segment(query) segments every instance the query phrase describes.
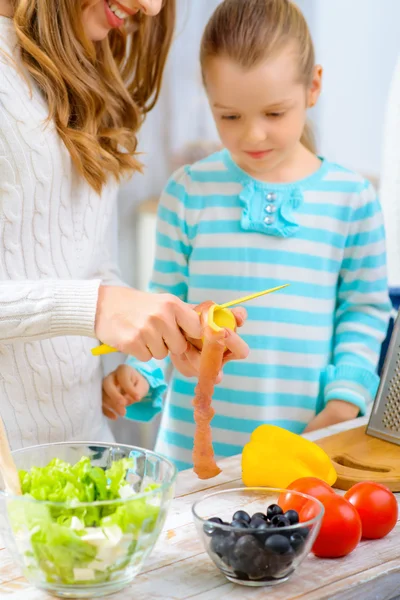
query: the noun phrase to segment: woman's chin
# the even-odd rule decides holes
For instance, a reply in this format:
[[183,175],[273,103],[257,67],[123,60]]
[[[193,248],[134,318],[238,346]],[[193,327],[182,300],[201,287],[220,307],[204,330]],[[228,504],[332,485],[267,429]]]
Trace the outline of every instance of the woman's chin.
[[103,41],[108,35],[111,30],[111,28],[107,26],[91,26],[86,32],[86,33],[88,37],[92,42],[96,42]]

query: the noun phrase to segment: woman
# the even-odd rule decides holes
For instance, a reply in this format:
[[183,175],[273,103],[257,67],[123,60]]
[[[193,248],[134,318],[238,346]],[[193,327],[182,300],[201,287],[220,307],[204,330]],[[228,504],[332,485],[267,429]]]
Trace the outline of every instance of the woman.
[[[144,361],[165,357],[169,352],[197,365],[198,357],[184,337],[201,337],[198,316],[191,308],[171,295],[151,295],[123,287],[107,252],[107,238],[118,182],[141,168],[136,156],[136,135],[146,113],[155,105],[160,88],[162,75],[173,32],[175,0],[111,0],[0,0],[0,410],[13,448],[52,441],[87,439],[102,441],[113,439],[101,411],[101,365],[90,353],[94,337]],[[246,348],[233,333],[227,339],[227,346],[236,355],[245,356]]]

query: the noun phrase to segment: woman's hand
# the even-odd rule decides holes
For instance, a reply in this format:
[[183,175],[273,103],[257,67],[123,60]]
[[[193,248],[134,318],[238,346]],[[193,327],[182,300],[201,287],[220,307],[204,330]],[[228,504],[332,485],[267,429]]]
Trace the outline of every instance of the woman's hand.
[[[171,361],[177,370],[186,377],[194,377],[198,376],[200,364],[200,360],[201,352],[191,344],[190,344],[185,352],[180,355],[171,354]],[[240,338],[238,334],[230,330],[226,329],[226,335],[225,342],[227,350],[224,356],[223,365],[232,360],[237,360],[244,359],[248,356],[249,350],[248,345]],[[241,327],[244,323],[247,317],[247,311],[243,308],[238,308],[232,310],[237,322],[237,327]],[[222,373],[221,371],[216,382],[219,383],[222,379]]]
[[[172,355],[181,355],[188,350],[187,337],[201,339],[201,326],[199,316],[190,306],[171,294],[154,294],[123,287],[101,286],[99,292],[95,325],[96,336],[101,342],[114,347],[119,351],[133,356],[140,361],[147,362],[153,357],[157,359],[164,359],[170,351]],[[232,342],[234,348],[236,343]]]

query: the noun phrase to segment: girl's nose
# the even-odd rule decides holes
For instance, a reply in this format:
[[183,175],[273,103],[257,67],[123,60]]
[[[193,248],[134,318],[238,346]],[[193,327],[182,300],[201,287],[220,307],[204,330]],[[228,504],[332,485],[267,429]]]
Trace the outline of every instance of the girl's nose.
[[249,143],[257,143],[263,141],[267,138],[267,133],[264,127],[263,127],[259,125],[255,125],[253,126],[248,128],[245,134],[245,138],[248,144]]

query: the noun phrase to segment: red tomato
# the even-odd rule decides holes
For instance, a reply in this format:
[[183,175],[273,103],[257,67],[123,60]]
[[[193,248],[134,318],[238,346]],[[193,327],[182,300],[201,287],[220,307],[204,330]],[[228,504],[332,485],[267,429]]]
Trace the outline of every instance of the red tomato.
[[[289,485],[287,489],[304,493],[309,495],[322,501],[323,498],[329,495],[335,494],[334,490],[325,482],[315,477],[305,477],[296,480]],[[289,492],[282,492],[279,497],[278,504],[282,509],[285,512],[291,508],[299,513],[308,501],[305,499]]]
[[346,492],[345,497],[356,509],[360,517],[362,524],[362,537],[368,539],[377,539],[385,537],[396,525],[398,517],[398,505],[395,497],[391,491],[383,485],[372,482],[359,482]]
[[[323,558],[336,558],[345,556],[354,550],[358,544],[361,538],[362,529],[361,520],[356,510],[352,504],[342,497],[336,494],[332,494],[321,499],[325,508],[325,512],[320,531],[312,548],[312,552],[317,556]],[[301,515],[301,521],[305,521],[311,519],[315,516],[315,510],[310,501],[303,509]]]
[[[317,504],[315,501],[308,500],[302,506],[299,513],[299,522],[303,523],[317,517],[320,512],[321,508]],[[320,501],[324,503],[324,498],[320,499]]]

